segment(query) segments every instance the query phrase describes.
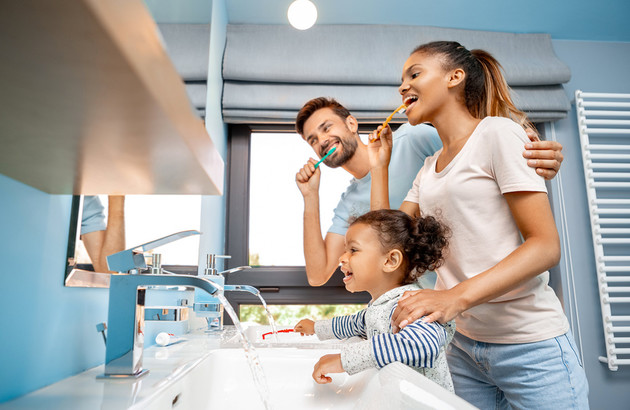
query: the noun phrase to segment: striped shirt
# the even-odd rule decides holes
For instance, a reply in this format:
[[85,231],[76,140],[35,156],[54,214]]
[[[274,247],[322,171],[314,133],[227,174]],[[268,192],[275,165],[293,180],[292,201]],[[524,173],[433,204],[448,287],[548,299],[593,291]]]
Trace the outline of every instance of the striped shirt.
[[358,337],[365,340],[343,346],[341,350],[342,366],[350,375],[372,367],[381,368],[392,362],[400,362],[412,367],[439,384],[452,391],[452,383],[444,355],[444,348],[451,340],[455,330],[453,321],[443,325],[436,323],[425,323],[420,320],[408,325],[396,334],[391,333],[391,316],[397,305],[398,300],[405,291],[421,289],[417,284],[412,284],[390,290],[369,304],[367,308],[353,315],[337,317],[332,319],[315,322],[315,330],[318,337],[323,340],[332,338],[343,339]]

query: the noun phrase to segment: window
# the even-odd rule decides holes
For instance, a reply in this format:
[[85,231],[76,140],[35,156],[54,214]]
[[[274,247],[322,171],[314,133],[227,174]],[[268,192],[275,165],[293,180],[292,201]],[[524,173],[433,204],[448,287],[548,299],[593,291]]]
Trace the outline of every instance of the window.
[[[308,318],[314,320],[319,320],[330,319],[337,316],[351,315],[366,307],[364,304],[339,304],[337,305],[269,305],[268,308],[277,326],[290,327],[294,327],[301,319]],[[265,311],[262,305],[241,305],[239,320],[246,323],[255,323],[265,325],[269,324],[269,320]]]
[[[249,208],[249,264],[264,266],[304,266],[302,241],[303,235],[303,198],[295,182],[295,175],[310,157],[317,158],[311,148],[296,133],[251,133],[251,158],[249,176],[250,185]],[[341,168],[333,169],[322,165],[321,170],[322,174],[320,184],[325,189],[320,189],[320,220],[324,236],[331,223],[334,209],[341,195],[345,190],[352,176]]]
[[[226,275],[226,284],[245,284],[257,287],[261,292],[268,305],[306,305],[365,304],[369,299],[367,292],[353,293],[346,291],[342,281],[343,274],[339,271],[323,286],[313,288],[308,284],[304,267],[302,241],[303,199],[295,183],[295,173],[314,153],[297,135],[288,132],[279,134],[261,133],[252,134],[250,127],[232,124],[229,128],[229,154],[227,165],[226,253],[233,257],[227,261],[229,268],[249,264],[249,253],[258,254],[259,261],[254,268]],[[323,231],[327,230],[331,222],[333,209],[352,176],[341,169],[334,170],[323,168],[323,177],[335,180],[326,182],[329,199],[322,206],[326,208],[320,216]],[[227,292],[226,296],[239,314],[241,305],[259,305],[259,299],[245,292]],[[284,186],[285,194],[278,190],[279,180]],[[336,188],[330,188],[330,184],[334,184]]]

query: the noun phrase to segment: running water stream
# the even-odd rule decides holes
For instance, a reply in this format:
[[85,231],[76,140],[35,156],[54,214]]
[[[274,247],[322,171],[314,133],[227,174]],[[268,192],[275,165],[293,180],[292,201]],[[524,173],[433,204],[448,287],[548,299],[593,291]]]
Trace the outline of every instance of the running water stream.
[[224,285],[222,290],[227,291],[241,291],[248,292],[258,297],[261,303],[264,308],[270,325],[272,330],[273,337],[275,342],[278,342],[277,334],[278,334],[277,328],[273,316],[270,311],[266,303],[259,290],[254,287],[247,285]]
[[258,296],[266,312],[275,342],[278,342],[278,333],[276,325],[273,316],[269,310],[267,305],[264,299],[260,293],[259,291],[257,295]]
[[[259,356],[251,343],[247,338],[240,322],[238,316],[229,302],[223,294],[224,289],[219,284],[213,283],[219,290],[215,295],[223,305],[225,310],[233,321],[235,327],[240,334],[242,344],[253,379],[259,393],[261,399],[266,410],[271,410],[270,395],[266,377],[263,370]],[[263,303],[265,303],[258,291],[258,295]]]

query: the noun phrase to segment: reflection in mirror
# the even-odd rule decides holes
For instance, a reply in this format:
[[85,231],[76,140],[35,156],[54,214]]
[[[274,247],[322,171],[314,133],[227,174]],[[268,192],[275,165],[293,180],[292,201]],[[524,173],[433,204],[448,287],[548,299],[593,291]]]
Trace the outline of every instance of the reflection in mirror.
[[[201,197],[194,195],[144,195],[110,196],[77,196],[73,197],[65,281],[66,286],[93,287],[109,287],[109,272],[106,260],[108,255],[184,230],[200,230]],[[152,252],[161,254],[165,268],[177,269],[174,265],[193,272],[197,270],[199,247],[199,235],[162,246]]]
[[81,252],[77,255],[79,262],[91,263],[95,272],[110,272],[106,260],[107,256],[125,249],[124,196],[107,196],[107,209],[98,196],[83,196],[82,215],[80,221],[80,239],[79,243]]

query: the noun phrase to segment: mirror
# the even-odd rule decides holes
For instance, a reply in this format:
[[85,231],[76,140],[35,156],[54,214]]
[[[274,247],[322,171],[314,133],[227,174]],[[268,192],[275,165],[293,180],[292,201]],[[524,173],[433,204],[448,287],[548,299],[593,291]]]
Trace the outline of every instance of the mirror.
[[106,260],[107,255],[121,251],[125,249],[124,196],[108,196],[104,205],[100,196],[73,196],[66,265],[65,282],[66,286],[95,287],[109,287],[109,271]]
[[[74,196],[72,203],[65,275],[65,285],[71,287],[109,287],[109,272],[106,260],[107,256],[181,231],[200,230],[201,208],[201,195],[141,195],[113,196],[101,195],[99,196]],[[149,256],[153,253],[162,255],[163,267],[177,273],[197,273],[200,237],[195,235],[159,247],[151,252],[144,252]]]

